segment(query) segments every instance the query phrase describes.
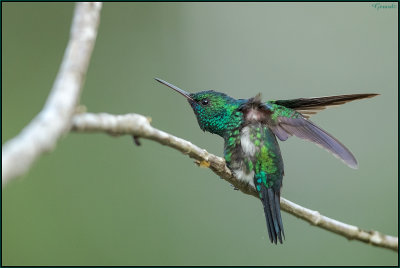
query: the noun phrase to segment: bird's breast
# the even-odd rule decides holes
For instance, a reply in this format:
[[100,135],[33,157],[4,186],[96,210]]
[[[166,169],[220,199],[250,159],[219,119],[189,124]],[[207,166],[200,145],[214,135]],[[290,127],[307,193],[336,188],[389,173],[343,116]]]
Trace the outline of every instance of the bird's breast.
[[240,137],[240,145],[243,152],[245,156],[250,157],[254,157],[258,149],[255,143],[254,137],[251,137],[255,134],[251,133],[251,131],[250,126],[246,126],[241,130]]

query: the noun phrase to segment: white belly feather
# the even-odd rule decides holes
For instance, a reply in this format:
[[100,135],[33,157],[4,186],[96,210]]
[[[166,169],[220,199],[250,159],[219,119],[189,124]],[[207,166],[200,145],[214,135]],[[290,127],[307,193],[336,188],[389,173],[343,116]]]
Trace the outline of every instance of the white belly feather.
[[256,148],[255,144],[251,141],[250,136],[250,127],[244,127],[241,132],[241,146],[243,151],[246,156],[254,156],[256,152]]
[[247,183],[254,187],[254,171],[251,171],[251,172],[247,174],[241,169],[235,169],[237,170],[233,170],[233,171],[235,175],[238,179]]
[[[251,132],[251,130],[249,126],[242,128],[240,135],[241,135],[240,141],[240,145],[244,154],[245,158],[253,158],[259,149],[250,138]],[[236,177],[240,180],[249,184],[254,187],[254,174],[255,174],[254,170],[248,173],[245,172],[245,165],[242,160],[240,163],[236,163],[240,168],[233,169],[233,171]]]

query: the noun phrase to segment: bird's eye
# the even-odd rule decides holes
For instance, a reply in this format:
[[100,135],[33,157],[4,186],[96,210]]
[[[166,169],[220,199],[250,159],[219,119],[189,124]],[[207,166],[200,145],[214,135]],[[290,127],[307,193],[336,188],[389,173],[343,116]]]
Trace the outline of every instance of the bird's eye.
[[203,99],[202,101],[201,99],[201,104],[205,106],[209,104],[209,100],[207,99]]

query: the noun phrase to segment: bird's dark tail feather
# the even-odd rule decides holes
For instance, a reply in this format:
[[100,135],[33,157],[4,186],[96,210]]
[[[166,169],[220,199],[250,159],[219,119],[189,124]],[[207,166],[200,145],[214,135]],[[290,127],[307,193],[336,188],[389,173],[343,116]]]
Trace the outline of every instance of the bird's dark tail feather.
[[268,188],[262,187],[261,193],[262,195],[261,201],[263,203],[267,226],[269,237],[271,242],[277,244],[278,239],[281,244],[282,242],[282,236],[284,239],[284,231],[281,217],[280,208],[280,192],[275,192],[273,188]]

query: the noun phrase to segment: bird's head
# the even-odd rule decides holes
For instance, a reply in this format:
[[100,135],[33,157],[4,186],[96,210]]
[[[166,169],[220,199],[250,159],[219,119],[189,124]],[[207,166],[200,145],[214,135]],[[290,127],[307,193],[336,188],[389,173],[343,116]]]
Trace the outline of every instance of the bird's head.
[[211,90],[194,93],[189,93],[163,80],[156,78],[157,81],[171,88],[185,97],[193,109],[199,125],[202,130],[217,134],[223,137],[226,131],[236,126],[242,117],[242,113],[238,109],[241,103],[241,100],[237,100],[225,94]]

